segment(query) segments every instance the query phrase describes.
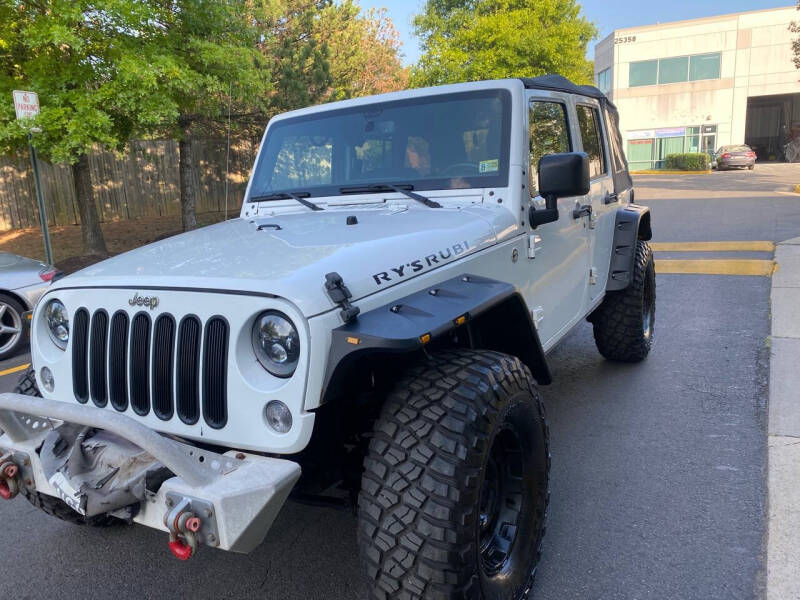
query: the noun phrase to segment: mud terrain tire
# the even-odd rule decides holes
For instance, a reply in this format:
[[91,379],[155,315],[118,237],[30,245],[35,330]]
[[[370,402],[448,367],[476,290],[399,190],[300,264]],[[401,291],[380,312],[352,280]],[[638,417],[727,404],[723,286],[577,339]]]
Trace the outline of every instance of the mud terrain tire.
[[638,239],[631,284],[624,290],[608,292],[602,303],[588,318],[593,323],[595,341],[600,354],[610,360],[626,362],[639,362],[649,354],[653,340],[655,315],[656,286],[654,261],[652,251],[647,242]]
[[[20,492],[30,503],[44,512],[63,521],[79,525],[86,525],[94,527],[106,527],[121,524],[122,520],[106,515],[99,515],[88,518],[74,511],[65,503],[57,498],[30,490],[21,486]],[[36,382],[34,370],[30,369],[21,377],[13,391],[16,393],[31,396],[42,397]]]
[[359,547],[371,582],[373,599],[476,600],[522,600],[528,597],[541,551],[548,499],[549,453],[548,431],[541,402],[528,369],[517,358],[495,352],[460,350],[437,353],[410,370],[397,384],[388,397],[374,431],[365,464],[359,501]]

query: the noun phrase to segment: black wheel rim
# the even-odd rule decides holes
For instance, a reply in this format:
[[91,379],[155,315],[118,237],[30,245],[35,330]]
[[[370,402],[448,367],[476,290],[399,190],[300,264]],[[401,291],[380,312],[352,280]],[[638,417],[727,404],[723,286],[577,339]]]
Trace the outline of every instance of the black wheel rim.
[[519,530],[523,495],[523,469],[522,446],[515,432],[510,429],[502,429],[495,437],[491,449],[481,488],[479,511],[480,558],[484,574],[488,577],[492,577],[508,569]]

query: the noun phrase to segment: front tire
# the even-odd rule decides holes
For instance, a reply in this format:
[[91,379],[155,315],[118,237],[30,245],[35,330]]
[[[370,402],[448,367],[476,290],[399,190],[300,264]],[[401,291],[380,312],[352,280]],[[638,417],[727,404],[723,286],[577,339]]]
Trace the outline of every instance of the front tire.
[[25,328],[23,320],[23,314],[26,310],[19,301],[5,293],[0,293],[0,361],[16,355],[25,342]]
[[[99,515],[91,517],[87,517],[76,512],[60,499],[21,487],[20,492],[31,504],[49,515],[73,524],[95,527],[106,527],[121,524],[122,520],[106,515]],[[42,397],[36,382],[34,369],[30,369],[21,377],[13,391],[19,394],[37,397]]]
[[656,292],[655,269],[652,251],[647,242],[638,239],[631,282],[627,289],[608,292],[602,303],[589,318],[593,325],[595,342],[600,353],[607,359],[625,362],[638,362],[647,357],[652,346],[654,333]]
[[359,502],[359,546],[372,586],[372,599],[477,600],[522,600],[528,597],[540,555],[548,498],[549,457],[548,431],[541,402],[528,369],[517,358],[494,352],[461,350],[435,355],[411,370],[390,393],[376,426],[365,463]]

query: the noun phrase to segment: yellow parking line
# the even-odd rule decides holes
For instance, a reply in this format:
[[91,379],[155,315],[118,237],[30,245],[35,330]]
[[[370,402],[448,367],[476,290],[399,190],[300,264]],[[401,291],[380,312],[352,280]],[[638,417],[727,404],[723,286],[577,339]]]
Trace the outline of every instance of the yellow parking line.
[[716,251],[720,252],[739,251],[768,252],[774,251],[775,247],[774,243],[770,241],[719,241],[717,242],[660,242],[650,243],[651,249],[656,252],[690,252],[694,251],[703,252],[709,252]]
[[769,277],[773,274],[775,267],[774,261],[770,260],[744,259],[711,259],[683,260],[665,259],[655,261],[656,272],[660,274],[693,274],[716,275],[733,275],[764,276]]
[[0,376],[4,376],[25,370],[30,367],[30,363],[25,364],[14,367],[1,371],[0,372]]

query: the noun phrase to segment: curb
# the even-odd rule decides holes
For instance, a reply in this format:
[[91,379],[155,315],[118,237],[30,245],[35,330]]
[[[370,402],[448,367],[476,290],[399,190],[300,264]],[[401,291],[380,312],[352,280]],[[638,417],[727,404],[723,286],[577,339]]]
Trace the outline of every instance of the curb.
[[768,457],[767,600],[800,600],[800,369],[796,368],[800,360],[800,236],[780,243],[776,246],[775,259],[778,269],[772,279],[769,396],[768,427]]
[[640,170],[636,171],[630,171],[630,175],[694,175],[711,174],[712,170]]

